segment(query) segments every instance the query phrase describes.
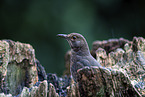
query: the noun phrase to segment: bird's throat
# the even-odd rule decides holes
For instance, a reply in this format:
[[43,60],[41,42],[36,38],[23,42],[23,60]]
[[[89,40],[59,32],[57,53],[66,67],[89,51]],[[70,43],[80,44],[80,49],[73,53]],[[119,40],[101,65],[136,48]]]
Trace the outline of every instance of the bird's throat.
[[81,50],[81,48],[79,47],[71,47],[74,52],[77,52]]
[[89,49],[84,49],[80,47],[76,47],[71,49],[72,54],[77,55],[86,56],[90,54],[90,53]]

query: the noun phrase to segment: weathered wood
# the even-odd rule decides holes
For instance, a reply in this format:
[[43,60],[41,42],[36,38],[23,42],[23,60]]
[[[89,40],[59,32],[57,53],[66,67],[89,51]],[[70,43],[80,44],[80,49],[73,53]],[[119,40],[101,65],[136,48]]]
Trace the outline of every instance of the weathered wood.
[[98,61],[99,61],[101,65],[107,67],[105,68],[118,69],[120,71],[124,71],[124,74],[127,74],[125,75],[130,77],[128,78],[132,81],[131,82],[142,95],[145,95],[145,89],[143,88],[145,85],[143,84],[144,82],[145,66],[145,39],[144,39],[141,37],[135,37],[134,36],[133,41],[129,41],[126,43],[125,43],[123,48],[117,48],[113,51],[107,54],[106,55],[106,50],[105,52],[104,48],[98,48],[95,53],[96,53],[96,57]]
[[[4,92],[5,94],[4,96],[3,93],[0,93],[0,95],[2,95],[5,97],[7,97],[11,95],[11,94],[14,96],[18,95],[21,97],[34,97],[35,94],[35,97],[47,97],[47,81],[43,81],[47,79],[46,76],[45,69],[44,71],[42,67],[40,64],[36,59],[34,50],[31,45],[18,42],[16,42],[9,40],[1,40],[0,43],[0,63],[1,61],[0,70],[0,92]],[[34,86],[38,80],[38,79],[42,81],[44,82],[40,82],[40,85],[36,86]],[[10,95],[7,95],[8,94]]]
[[0,91],[6,93],[11,93],[12,95],[16,95],[20,93],[25,85],[27,87],[31,87],[38,81],[37,68],[35,62],[35,57],[34,50],[31,45],[27,44],[19,43],[21,42],[16,42],[9,40],[3,40],[1,41],[0,42],[0,54],[1,60],[0,58],[1,64],[0,69],[1,81],[0,85],[1,89]]

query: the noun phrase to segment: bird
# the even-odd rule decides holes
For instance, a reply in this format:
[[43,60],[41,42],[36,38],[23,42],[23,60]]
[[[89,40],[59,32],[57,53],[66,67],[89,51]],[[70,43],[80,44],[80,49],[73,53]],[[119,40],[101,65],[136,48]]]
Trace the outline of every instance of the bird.
[[76,83],[77,81],[77,71],[80,69],[85,67],[86,66],[90,67],[93,66],[102,67],[97,61],[91,54],[86,40],[83,36],[84,35],[82,35],[78,33],[72,33],[68,34],[58,34],[57,36],[64,38],[67,40],[71,48],[71,52],[70,65],[70,71],[73,78]]

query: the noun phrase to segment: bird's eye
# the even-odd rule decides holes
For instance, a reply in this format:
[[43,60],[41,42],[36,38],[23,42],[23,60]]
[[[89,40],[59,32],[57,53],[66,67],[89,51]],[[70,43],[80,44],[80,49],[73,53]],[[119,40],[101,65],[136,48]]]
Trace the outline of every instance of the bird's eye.
[[78,37],[75,36],[73,36],[72,39],[74,40]]

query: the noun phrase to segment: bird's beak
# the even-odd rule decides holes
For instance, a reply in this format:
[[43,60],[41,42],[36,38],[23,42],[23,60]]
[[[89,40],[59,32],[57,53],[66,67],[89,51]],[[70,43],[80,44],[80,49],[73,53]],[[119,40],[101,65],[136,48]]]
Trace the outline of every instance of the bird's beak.
[[58,34],[57,36],[64,38],[67,38],[67,35],[65,34]]

